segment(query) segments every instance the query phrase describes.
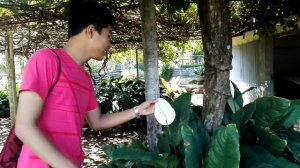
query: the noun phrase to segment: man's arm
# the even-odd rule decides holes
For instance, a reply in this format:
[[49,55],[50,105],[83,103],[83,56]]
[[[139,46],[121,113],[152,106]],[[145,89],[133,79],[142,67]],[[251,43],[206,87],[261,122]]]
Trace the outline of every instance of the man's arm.
[[16,125],[15,130],[16,134],[20,140],[24,143],[29,146],[32,151],[43,160],[50,165],[55,168],[75,168],[76,166],[61,153],[57,150],[55,146],[45,137],[36,125],[36,122],[41,113],[43,106],[43,102],[41,98],[35,92],[29,91],[22,91],[19,96],[19,100],[16,121]]
[[[90,126],[93,130],[103,130],[117,126],[128,121],[132,119],[136,116],[133,108],[121,112],[109,114],[101,114],[99,108],[96,109],[88,112],[87,113],[86,117]],[[154,111],[154,107],[156,100],[148,100],[143,103],[137,107],[138,113],[141,115],[148,115],[153,113]]]

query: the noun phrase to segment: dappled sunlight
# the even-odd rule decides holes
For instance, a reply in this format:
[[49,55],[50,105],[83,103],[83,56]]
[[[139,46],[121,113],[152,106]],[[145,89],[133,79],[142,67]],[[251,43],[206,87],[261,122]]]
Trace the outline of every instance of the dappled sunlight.
[[257,87],[249,91],[244,94],[243,95],[244,105],[248,104],[256,99],[260,97],[266,96],[270,96],[272,95],[270,89],[271,88],[273,88],[272,83],[271,81],[265,81],[264,83],[259,85],[255,84],[249,84],[245,82],[234,82],[242,93],[246,91],[248,89],[252,87]]

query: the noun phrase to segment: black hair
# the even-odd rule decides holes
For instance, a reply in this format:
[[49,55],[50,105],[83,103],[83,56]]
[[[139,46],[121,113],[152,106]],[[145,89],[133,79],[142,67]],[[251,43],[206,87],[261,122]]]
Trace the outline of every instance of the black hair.
[[108,9],[101,5],[95,0],[70,0],[69,4],[68,17],[68,38],[69,38],[78,34],[85,28],[91,24],[95,26],[96,29],[100,34],[103,27],[104,28],[111,26],[111,27],[115,25],[115,19],[114,17]]

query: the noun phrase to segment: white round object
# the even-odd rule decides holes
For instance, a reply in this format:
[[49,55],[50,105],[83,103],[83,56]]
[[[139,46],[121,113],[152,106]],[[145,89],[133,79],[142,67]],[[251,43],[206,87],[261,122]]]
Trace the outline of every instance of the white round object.
[[155,104],[155,109],[154,114],[157,121],[162,125],[168,125],[172,123],[174,121],[175,117],[175,111],[172,107],[166,100],[162,98],[158,98],[158,100]]

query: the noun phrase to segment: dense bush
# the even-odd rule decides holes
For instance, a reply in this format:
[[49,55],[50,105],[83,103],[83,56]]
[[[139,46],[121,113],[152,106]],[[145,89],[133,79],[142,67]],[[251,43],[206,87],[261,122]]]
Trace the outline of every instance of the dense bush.
[[165,63],[162,67],[161,74],[161,78],[163,78],[167,81],[169,81],[171,78],[173,74],[174,69],[169,63]]
[[190,105],[191,95],[184,94],[177,98],[173,104],[176,114],[176,120],[170,125],[165,127],[163,133],[158,136],[158,153],[152,153],[148,150],[146,140],[138,140],[127,146],[123,145],[117,146],[106,146],[104,148],[110,160],[108,164],[99,165],[100,168],[126,167],[139,168],[183,168],[199,168],[203,167],[208,168],[215,168],[220,167],[227,168],[236,168],[240,167],[247,168],[287,168],[300,168],[300,156],[300,132],[293,131],[293,126],[300,117],[300,100],[295,100],[291,101],[283,98],[275,97],[262,97],[247,105],[243,106],[242,94],[233,83],[235,89],[234,94],[228,98],[226,109],[222,124],[210,134],[205,129],[200,114],[193,111]]
[[145,85],[143,81],[139,80],[123,80],[121,75],[120,77],[106,79],[96,86],[96,95],[100,104],[102,112],[103,113],[111,113],[121,111],[138,105],[144,101],[145,101],[145,94],[144,96],[145,89]]
[[[122,111],[131,108],[140,104],[145,100],[145,85],[144,81],[135,79],[133,80],[123,79],[121,75],[120,77],[110,77],[112,78],[102,80],[96,87],[96,95],[101,108],[101,112],[105,114],[106,113],[112,113]],[[160,91],[161,95],[160,97],[164,98],[169,101],[171,101],[176,98],[180,95],[185,92],[184,89],[181,89],[161,79],[161,86]],[[132,124],[136,125],[145,124],[146,121],[144,117],[140,119],[132,121],[127,123],[127,126],[132,126]]]
[[10,112],[9,109],[9,102],[7,94],[4,92],[0,91],[0,118],[4,118],[9,117]]

